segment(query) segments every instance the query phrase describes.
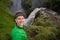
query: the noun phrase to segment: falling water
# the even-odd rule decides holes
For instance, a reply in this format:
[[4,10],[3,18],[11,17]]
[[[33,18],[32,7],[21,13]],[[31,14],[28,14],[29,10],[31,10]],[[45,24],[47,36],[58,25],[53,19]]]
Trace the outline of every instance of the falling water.
[[45,10],[45,8],[37,8],[33,10],[30,14],[26,20],[25,18],[25,21],[24,25],[29,26],[34,22],[35,14],[40,10]]
[[18,11],[21,12],[24,12],[23,8],[21,4],[22,4],[22,0],[11,0],[12,2],[12,6],[11,4],[10,9],[12,13],[12,15],[16,15],[14,14]]
[[57,13],[57,12],[50,10],[46,8],[37,8],[33,10],[30,14],[26,20],[25,18],[25,22],[24,25],[29,26],[34,22],[35,14],[39,11],[44,14],[45,13],[49,13],[53,15],[56,15]]

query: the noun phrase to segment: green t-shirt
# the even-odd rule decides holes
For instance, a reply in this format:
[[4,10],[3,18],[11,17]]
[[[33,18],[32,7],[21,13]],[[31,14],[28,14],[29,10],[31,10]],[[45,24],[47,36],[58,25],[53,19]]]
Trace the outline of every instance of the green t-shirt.
[[28,40],[27,35],[24,29],[24,27],[22,27],[22,28],[16,25],[15,25],[13,29],[12,30],[11,34],[12,36],[12,40]]

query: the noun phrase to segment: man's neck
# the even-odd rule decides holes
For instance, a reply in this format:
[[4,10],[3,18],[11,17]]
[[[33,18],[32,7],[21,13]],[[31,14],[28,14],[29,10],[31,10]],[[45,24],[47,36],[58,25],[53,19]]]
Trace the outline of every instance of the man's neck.
[[16,25],[22,28],[24,26],[22,25]]
[[17,26],[23,28],[23,25],[20,25],[16,24]]
[[24,26],[20,26],[18,27],[22,27]]

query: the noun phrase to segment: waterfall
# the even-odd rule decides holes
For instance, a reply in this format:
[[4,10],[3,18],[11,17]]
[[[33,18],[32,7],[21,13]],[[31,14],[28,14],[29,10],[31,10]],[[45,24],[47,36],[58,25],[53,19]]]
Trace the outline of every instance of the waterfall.
[[34,22],[35,14],[40,10],[45,10],[47,8],[37,8],[33,10],[30,14],[27,19],[25,19],[24,25],[29,26]]
[[30,14],[27,19],[25,19],[24,25],[27,26],[29,26],[34,22],[35,14],[39,11],[44,14],[45,13],[49,13],[53,15],[56,15],[57,13],[57,12],[50,10],[46,8],[44,8],[40,7],[42,8],[37,8],[33,10]]
[[15,15],[17,11],[22,12],[24,12],[22,5],[22,0],[11,0],[12,2],[12,6],[11,4],[10,9],[12,13],[12,15]]

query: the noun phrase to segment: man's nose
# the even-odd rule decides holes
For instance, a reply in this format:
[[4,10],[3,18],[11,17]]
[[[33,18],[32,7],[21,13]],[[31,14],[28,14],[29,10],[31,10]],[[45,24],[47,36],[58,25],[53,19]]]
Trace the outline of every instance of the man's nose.
[[22,21],[22,19],[19,20]]

